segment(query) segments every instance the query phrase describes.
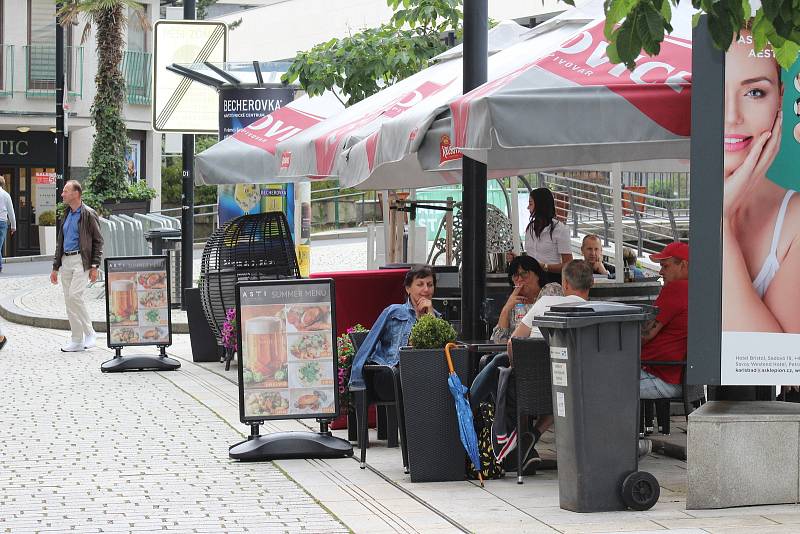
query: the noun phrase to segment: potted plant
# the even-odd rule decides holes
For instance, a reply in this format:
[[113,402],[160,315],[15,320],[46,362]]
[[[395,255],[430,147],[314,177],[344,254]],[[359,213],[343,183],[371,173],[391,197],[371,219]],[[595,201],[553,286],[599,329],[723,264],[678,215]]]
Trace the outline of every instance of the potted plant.
[[56,241],[56,221],[55,212],[51,210],[45,211],[38,215],[37,222],[38,226],[40,253],[42,255],[52,255],[55,253]]
[[348,425],[348,417],[352,412],[352,401],[351,394],[348,387],[353,358],[354,358],[356,351],[350,338],[350,334],[354,332],[365,332],[368,330],[360,324],[356,325],[347,329],[345,333],[337,337],[337,353],[338,357],[337,366],[337,380],[339,396],[340,414],[338,418],[331,423],[331,429],[335,429],[351,428],[355,431],[355,423]]
[[[449,373],[443,348],[448,342],[455,341],[456,333],[452,326],[443,319],[427,315],[419,318],[411,331],[409,342],[411,346],[402,348],[400,352],[400,368],[406,429],[409,470],[412,482],[464,480],[465,476],[465,459],[460,442],[458,422],[453,401],[447,383]],[[456,372],[464,384],[468,384],[468,354],[466,350],[454,350],[451,354]]]
[[231,308],[226,311],[226,317],[221,330],[222,341],[225,352],[224,356],[227,370],[229,370],[230,362],[238,350],[237,327],[236,308]]

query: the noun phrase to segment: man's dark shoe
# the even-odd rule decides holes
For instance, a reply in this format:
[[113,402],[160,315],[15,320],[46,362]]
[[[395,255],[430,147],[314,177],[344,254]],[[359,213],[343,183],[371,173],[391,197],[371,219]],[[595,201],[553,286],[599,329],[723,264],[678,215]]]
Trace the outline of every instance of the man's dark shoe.
[[523,453],[522,460],[522,469],[523,475],[532,475],[536,473],[536,468],[541,463],[541,459],[535,448],[536,442],[534,436],[530,431],[523,434],[521,440],[521,444]]

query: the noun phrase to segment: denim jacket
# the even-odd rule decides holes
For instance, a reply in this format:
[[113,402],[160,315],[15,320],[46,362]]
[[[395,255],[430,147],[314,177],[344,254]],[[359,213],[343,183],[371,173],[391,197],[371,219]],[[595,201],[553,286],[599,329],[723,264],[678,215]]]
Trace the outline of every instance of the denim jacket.
[[[409,299],[405,304],[393,304],[384,309],[375,322],[365,340],[354,357],[351,370],[349,386],[350,390],[360,390],[365,388],[363,376],[363,367],[367,362],[393,366],[398,364],[400,347],[407,345],[411,330],[417,319],[415,310]],[[440,314],[434,310],[434,314],[438,317]]]

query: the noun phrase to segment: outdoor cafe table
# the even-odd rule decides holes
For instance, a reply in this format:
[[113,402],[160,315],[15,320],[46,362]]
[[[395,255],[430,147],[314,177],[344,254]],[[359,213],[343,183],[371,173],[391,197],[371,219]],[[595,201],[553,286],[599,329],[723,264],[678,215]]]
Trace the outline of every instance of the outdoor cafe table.
[[470,385],[478,373],[478,367],[480,358],[485,354],[497,353],[507,351],[507,343],[498,343],[491,340],[458,340],[458,343],[464,346],[468,352],[469,368],[469,379]]

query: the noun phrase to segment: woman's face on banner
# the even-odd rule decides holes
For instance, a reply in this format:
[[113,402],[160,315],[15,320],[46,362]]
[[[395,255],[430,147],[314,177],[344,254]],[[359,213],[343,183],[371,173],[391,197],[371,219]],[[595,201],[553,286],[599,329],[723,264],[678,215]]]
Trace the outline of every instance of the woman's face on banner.
[[772,130],[780,106],[781,92],[778,67],[770,48],[759,53],[754,51],[751,34],[743,31],[739,39],[735,39],[725,56],[724,139],[724,177],[728,178],[744,161],[761,132]]

